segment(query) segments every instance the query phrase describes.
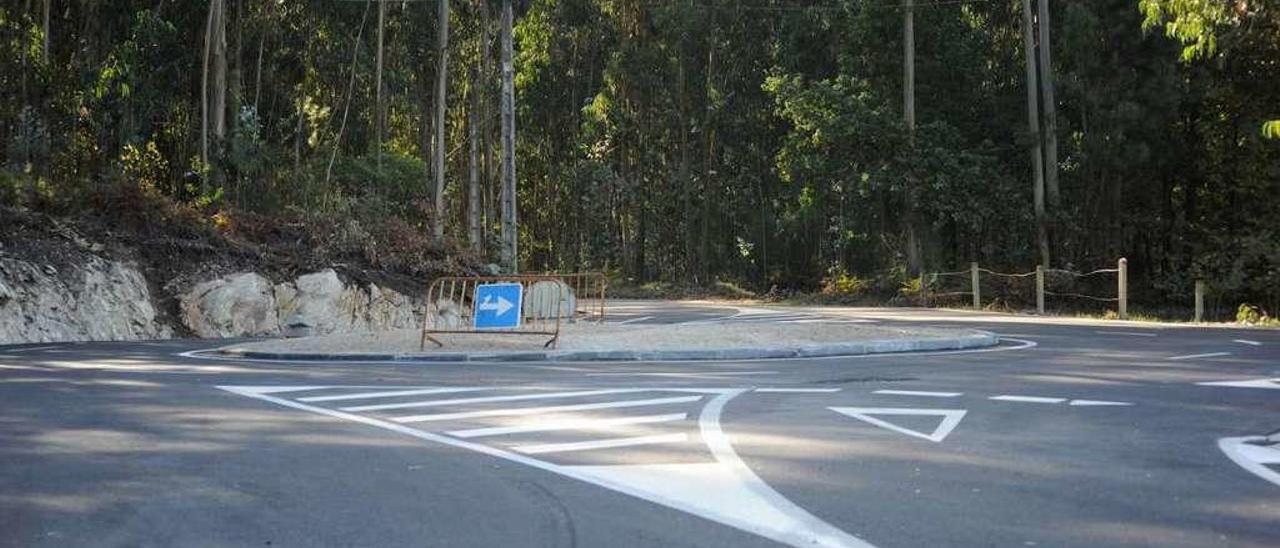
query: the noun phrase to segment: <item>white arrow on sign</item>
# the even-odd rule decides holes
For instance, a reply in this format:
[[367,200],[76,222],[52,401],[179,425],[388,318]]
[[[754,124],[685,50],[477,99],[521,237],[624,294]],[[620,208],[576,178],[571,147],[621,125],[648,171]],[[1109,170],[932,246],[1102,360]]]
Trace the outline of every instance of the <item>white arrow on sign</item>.
[[478,308],[482,311],[496,311],[496,316],[504,316],[514,305],[513,303],[500,296],[497,297],[497,303],[492,302],[493,299],[491,295],[487,295]]

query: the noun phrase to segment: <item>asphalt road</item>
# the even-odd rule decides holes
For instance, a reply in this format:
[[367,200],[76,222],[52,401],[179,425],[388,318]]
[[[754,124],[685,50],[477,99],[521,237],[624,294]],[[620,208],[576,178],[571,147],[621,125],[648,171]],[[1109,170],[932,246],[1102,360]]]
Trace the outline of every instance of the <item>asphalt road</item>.
[[[627,303],[613,307],[612,321],[634,323],[700,321],[827,321],[977,327],[998,332],[1007,342],[988,351],[820,359],[684,363],[460,364],[256,363],[179,356],[214,344],[205,341],[0,346],[0,545],[7,546],[849,546],[1279,546],[1280,538],[1280,448],[1253,442],[1280,427],[1280,331],[1105,324],[1053,324],[994,315],[902,310],[765,311],[714,305],[679,306]],[[1240,386],[1197,384],[1244,381]]]

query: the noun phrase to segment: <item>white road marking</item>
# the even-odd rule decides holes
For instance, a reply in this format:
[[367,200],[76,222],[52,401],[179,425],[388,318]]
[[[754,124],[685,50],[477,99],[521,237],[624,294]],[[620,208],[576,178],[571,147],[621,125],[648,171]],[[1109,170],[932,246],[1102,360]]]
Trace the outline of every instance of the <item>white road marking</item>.
[[500,416],[507,416],[530,415],[574,411],[634,407],[694,402],[700,400],[703,396],[682,396],[636,400],[628,400],[609,402],[555,406],[501,409],[437,414],[417,415],[391,418],[393,422],[402,423],[467,419]]
[[1094,333],[1104,335],[1127,336],[1152,337],[1156,337],[1159,335],[1155,333],[1135,332],[1107,331],[1096,330]]
[[347,407],[340,408],[344,411],[359,412],[450,405],[531,400],[590,396],[616,394],[640,391],[636,389],[599,389],[593,390],[513,395],[514,396],[497,396],[470,398],[462,398],[381,404]]
[[373,417],[351,414],[301,403],[271,395],[279,388],[246,386],[218,386],[222,390],[288,407],[376,427],[424,440],[469,450],[558,474],[711,520],[794,547],[870,548],[874,546],[826,523],[788,500],[755,475],[736,453],[719,424],[721,412],[726,402],[747,390],[717,389],[703,392],[717,394],[702,410],[699,420],[700,435],[717,462],[701,464],[619,465],[593,466],[564,466],[489,446],[420,430]]
[[642,317],[634,318],[622,321],[616,322],[617,326],[618,325],[628,324],[648,320],[653,318],[653,316],[644,316]]
[[842,390],[839,388],[757,388],[753,391],[761,393],[834,393]]
[[1196,383],[1196,385],[1247,388],[1280,389],[1280,378],[1261,379],[1256,379],[1236,381],[1226,381],[1204,382]]
[[963,395],[963,393],[953,392],[920,391],[904,390],[886,390],[877,390],[872,393],[878,394],[910,396],[933,397],[957,397]]
[[479,428],[446,432],[450,435],[465,438],[563,430],[606,430],[612,427],[678,421],[688,419],[688,413],[677,413],[672,414],[596,419],[583,419],[548,421],[537,421],[508,426]]
[[437,387],[410,390],[384,391],[322,396],[298,398],[298,401],[309,402],[339,401],[346,400],[371,398],[392,397],[449,393],[489,390],[489,388],[473,387],[460,388]]
[[1260,342],[1251,340],[1241,339],[1234,339],[1233,342],[1244,344],[1252,346],[1260,346],[1263,344]]
[[1265,440],[1265,436],[1249,436],[1247,437],[1233,437],[1223,438],[1218,441],[1218,447],[1234,462],[1246,470],[1271,483],[1280,486],[1280,473],[1266,465],[1280,464],[1280,450],[1275,446],[1264,446],[1251,443]]
[[1044,403],[1055,404],[1065,402],[1065,398],[1030,396],[1002,395],[987,398],[990,400],[1016,402],[1039,403]]
[[1219,357],[1232,355],[1230,352],[1214,352],[1212,353],[1207,353],[1176,356],[1167,358],[1167,360],[1176,361],[1193,359]]
[[1069,406],[1132,406],[1134,403],[1128,402],[1094,400],[1074,399],[1069,402]]
[[38,346],[36,347],[10,348],[5,350],[12,352],[20,352],[33,351],[55,349],[60,348],[57,346]]
[[628,376],[645,376],[662,377],[685,378],[699,378],[723,376],[754,375],[769,375],[780,373],[776,371],[730,371],[726,372],[710,371],[705,372],[695,373],[659,372],[626,372],[604,373],[593,373],[585,375],[591,377]]
[[667,443],[682,443],[688,441],[688,435],[683,433],[668,434],[598,440],[579,442],[529,445],[513,446],[513,450],[527,454],[539,454],[614,448]]
[[[874,425],[910,436],[937,442],[943,441],[960,422],[968,410],[946,409],[879,408],[829,407],[828,409]],[[942,420],[932,433],[928,434],[907,428],[876,418],[870,415],[941,416]]]

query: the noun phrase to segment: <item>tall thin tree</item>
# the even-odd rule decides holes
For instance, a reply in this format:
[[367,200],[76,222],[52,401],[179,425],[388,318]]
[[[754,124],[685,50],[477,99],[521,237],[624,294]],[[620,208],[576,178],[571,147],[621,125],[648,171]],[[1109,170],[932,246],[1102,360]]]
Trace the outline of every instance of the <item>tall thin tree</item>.
[[439,18],[438,65],[436,90],[435,145],[435,152],[433,160],[433,170],[435,181],[433,231],[433,237],[438,241],[443,240],[445,219],[444,193],[445,189],[445,134],[448,54],[449,10],[448,0],[439,0]]
[[518,272],[518,220],[515,154],[514,72],[513,55],[513,13],[512,0],[503,0],[501,22],[502,90],[501,94],[502,152],[502,203],[503,207],[502,236],[502,262],[507,272],[514,274]]

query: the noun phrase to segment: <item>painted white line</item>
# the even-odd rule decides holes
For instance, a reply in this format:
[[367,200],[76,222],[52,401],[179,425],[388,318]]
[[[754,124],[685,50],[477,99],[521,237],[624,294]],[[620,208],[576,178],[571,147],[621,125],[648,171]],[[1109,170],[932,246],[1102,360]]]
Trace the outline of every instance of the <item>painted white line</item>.
[[1055,404],[1065,402],[1066,398],[1028,396],[1006,395],[988,397],[989,400],[1016,402],[1039,403],[1044,403]]
[[688,419],[688,413],[677,413],[673,414],[637,416],[633,417],[606,418],[548,421],[538,421],[503,427],[492,427],[453,431],[447,432],[449,435],[464,438],[564,430],[607,430],[613,427],[678,421]]
[[1251,340],[1241,339],[1234,339],[1233,342],[1244,344],[1252,346],[1260,346],[1263,344],[1260,342]]
[[1093,331],[1097,334],[1105,335],[1124,336],[1152,337],[1156,337],[1159,335],[1155,333],[1135,332],[1107,331],[1098,330]]
[[[960,422],[967,412],[966,410],[944,409],[881,408],[828,407],[833,411],[868,423],[883,428],[910,436],[937,442],[943,441]],[[872,416],[874,415],[941,416],[942,420],[932,433],[925,433],[903,427]]]
[[769,375],[780,373],[776,371],[733,371],[725,372],[709,371],[707,372],[694,373],[656,372],[637,372],[597,373],[587,374],[588,377],[635,376],[669,377],[680,378],[698,378],[724,376],[757,375]]
[[557,474],[701,517],[794,547],[870,548],[874,546],[830,525],[788,500],[755,475],[734,451],[718,422],[725,403],[747,390],[721,390],[702,410],[699,420],[701,436],[717,462],[698,464],[574,466],[559,465],[486,445],[432,433],[384,420],[322,408],[272,396],[273,387],[218,386],[219,389],[283,406],[385,429],[419,439],[465,449]]
[[1264,441],[1265,436],[1249,436],[1247,437],[1221,438],[1218,442],[1218,447],[1234,462],[1246,470],[1271,483],[1280,486],[1280,473],[1270,468],[1268,464],[1280,464],[1280,450],[1273,446],[1262,446],[1251,442]]
[[753,391],[761,393],[834,393],[843,390],[839,388],[757,388]]
[[1196,385],[1247,388],[1280,389],[1280,378],[1274,378],[1268,379],[1265,378],[1261,379],[1255,379],[1235,381],[1226,381],[1204,382],[1196,383]]
[[500,416],[530,415],[574,411],[646,406],[693,402],[701,400],[703,396],[683,396],[637,400],[629,400],[610,402],[556,406],[484,410],[480,411],[418,415],[391,418],[393,422],[401,423],[450,420],[456,420]]
[[340,408],[344,411],[357,412],[451,405],[462,405],[466,404],[531,400],[590,396],[629,393],[640,391],[640,389],[599,389],[580,391],[544,393],[468,398],[461,398],[367,405]]
[[634,318],[622,321],[616,322],[616,325],[621,325],[644,321],[646,320],[653,319],[653,316],[644,316],[642,317]]
[[513,450],[527,454],[540,454],[613,448],[666,443],[682,443],[688,441],[688,435],[683,433],[669,434],[577,442],[533,445],[512,446]]
[[1135,404],[1129,402],[1110,401],[1094,400],[1074,399],[1069,402],[1069,406],[1131,406]]
[[411,390],[368,392],[349,394],[318,396],[298,398],[298,401],[309,402],[339,401],[357,399],[409,396],[420,395],[488,390],[489,388],[474,387],[456,388],[437,387]]
[[1176,361],[1194,359],[1219,357],[1232,355],[1230,352],[1214,352],[1212,353],[1207,353],[1187,355],[1177,356],[1167,358],[1167,360]]
[[957,397],[963,395],[963,393],[953,392],[920,391],[904,390],[887,390],[877,390],[873,392],[875,394],[913,396],[930,397]]
[[55,349],[60,348],[57,346],[38,346],[36,347],[11,348],[9,349],[4,349],[9,352],[22,352]]

